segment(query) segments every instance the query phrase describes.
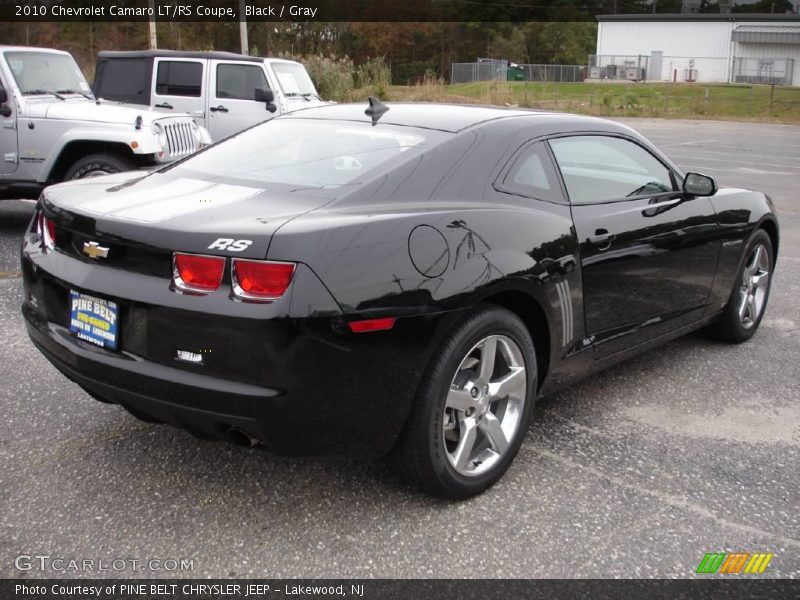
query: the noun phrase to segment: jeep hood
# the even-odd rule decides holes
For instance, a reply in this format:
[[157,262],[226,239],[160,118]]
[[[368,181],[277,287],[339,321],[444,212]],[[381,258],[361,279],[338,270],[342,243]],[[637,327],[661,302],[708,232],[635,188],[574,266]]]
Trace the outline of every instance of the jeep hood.
[[[43,103],[32,103],[25,116],[32,118],[40,118],[86,122],[94,122],[110,124],[121,124],[133,126],[138,116],[142,116],[143,126],[149,126],[157,119],[164,118],[163,114],[157,113],[145,107],[134,107],[103,101],[97,102],[83,98],[68,98],[63,101],[59,100]],[[189,116],[182,113],[174,116]]]

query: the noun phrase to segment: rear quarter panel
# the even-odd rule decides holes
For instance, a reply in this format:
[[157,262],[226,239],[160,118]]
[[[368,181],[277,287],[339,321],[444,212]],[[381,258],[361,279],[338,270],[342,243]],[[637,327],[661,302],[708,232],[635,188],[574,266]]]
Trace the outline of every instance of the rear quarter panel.
[[[268,251],[268,259],[301,261],[309,265],[329,289],[345,315],[429,315],[466,309],[494,294],[512,290],[522,292],[540,305],[549,318],[550,356],[558,360],[569,353],[574,342],[582,336],[581,281],[577,247],[569,205],[541,202],[495,191],[492,184],[515,150],[530,136],[511,122],[485,130],[468,131],[439,147],[370,181],[359,191],[287,223],[275,233]],[[555,281],[568,280],[574,310],[570,316],[571,332],[568,339],[563,333],[565,315]],[[428,355],[436,345],[442,332],[428,331]],[[452,323],[446,319],[439,322],[444,329]]]

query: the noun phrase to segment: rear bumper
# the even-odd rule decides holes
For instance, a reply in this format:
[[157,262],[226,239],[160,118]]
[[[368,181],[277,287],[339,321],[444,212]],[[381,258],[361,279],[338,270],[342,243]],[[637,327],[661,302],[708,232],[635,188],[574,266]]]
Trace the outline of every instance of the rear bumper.
[[64,327],[39,319],[29,306],[22,306],[29,336],[36,347],[58,370],[102,400],[123,405],[137,415],[183,428],[202,439],[226,438],[231,428],[241,429],[258,439],[279,441],[259,424],[258,414],[268,411],[272,399],[281,394],[279,390],[234,382],[188,372],[123,355],[114,354],[77,339]]
[[[299,306],[309,307],[309,297],[320,298],[319,289],[300,277],[288,305],[260,308],[233,302],[223,294],[216,300],[206,297],[209,313],[197,312],[198,299],[186,297],[192,311],[179,306],[183,300],[158,278],[94,265],[85,265],[58,253],[44,255],[23,249],[22,264],[25,297],[22,309],[31,341],[58,370],[100,399],[122,405],[137,416],[178,426],[201,438],[229,439],[231,429],[241,430],[276,453],[287,455],[331,454],[382,455],[391,449],[407,418],[441,315],[399,318],[394,330],[356,335],[339,327],[341,315],[301,314]],[[66,297],[71,289],[112,299],[120,304],[122,333],[119,351],[110,351],[78,339],[68,329]],[[214,344],[206,365],[194,365],[175,360],[175,348],[194,349]],[[261,318],[246,311],[281,310]]]
[[209,439],[230,439],[231,429],[243,431],[275,453],[286,455],[343,454],[381,456],[391,449],[407,417],[421,369],[415,360],[388,370],[378,362],[377,356],[388,357],[378,344],[369,357],[361,352],[335,359],[330,356],[310,357],[303,386],[291,391],[248,384],[165,366],[121,353],[110,352],[78,339],[62,326],[38,318],[28,304],[23,309],[29,335],[34,344],[57,369],[100,399],[124,406],[137,416],[183,428],[198,437]]

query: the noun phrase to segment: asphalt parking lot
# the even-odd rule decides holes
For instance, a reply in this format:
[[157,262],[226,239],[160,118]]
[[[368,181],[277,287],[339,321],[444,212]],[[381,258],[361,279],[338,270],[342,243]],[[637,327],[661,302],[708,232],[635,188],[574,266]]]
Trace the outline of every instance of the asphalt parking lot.
[[[178,574],[197,577],[690,577],[706,551],[774,552],[765,576],[800,577],[800,159],[800,127],[778,125],[626,119],[683,166],[714,175],[723,186],[749,187],[770,193],[779,211],[782,239],[769,307],[759,333],[747,344],[731,347],[691,334],[537,404],[530,432],[516,461],[499,484],[475,500],[459,503],[437,501],[395,483],[382,463],[340,459],[288,459],[223,443],[199,441],[177,429],[139,422],[119,407],[100,404],[59,374],[28,342],[19,308],[23,296],[17,246],[34,206],[18,201],[0,202],[0,353],[2,418],[0,422],[0,577],[78,576],[88,574],[14,569],[16,556],[38,554],[77,559],[193,559],[194,570]],[[142,569],[97,573],[101,576],[162,577],[179,573]]]

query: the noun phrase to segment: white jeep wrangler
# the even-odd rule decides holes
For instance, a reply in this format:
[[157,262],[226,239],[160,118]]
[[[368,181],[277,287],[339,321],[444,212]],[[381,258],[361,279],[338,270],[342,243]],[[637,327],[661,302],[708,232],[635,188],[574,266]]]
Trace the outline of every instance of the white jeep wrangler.
[[6,197],[35,197],[42,187],[55,182],[137,169],[172,161],[192,153],[211,141],[208,133],[188,114],[165,115],[143,107],[131,107],[95,99],[88,84],[71,55],[62,51],[39,48],[0,46],[0,193]]

